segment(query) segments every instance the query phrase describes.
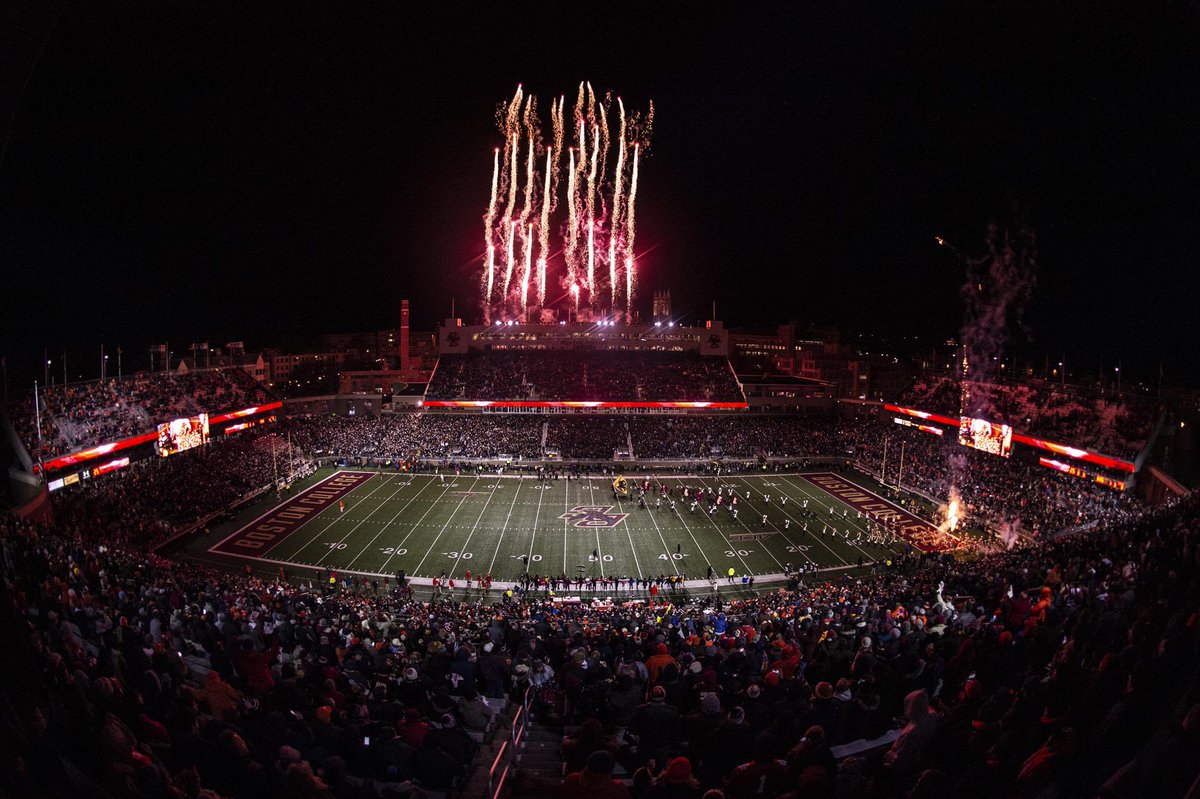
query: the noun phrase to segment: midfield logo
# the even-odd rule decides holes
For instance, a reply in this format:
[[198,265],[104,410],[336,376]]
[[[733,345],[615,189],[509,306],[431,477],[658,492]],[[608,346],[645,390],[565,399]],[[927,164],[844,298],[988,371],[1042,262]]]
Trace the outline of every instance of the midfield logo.
[[574,526],[578,528],[608,528],[616,526],[627,517],[628,513],[612,513],[612,506],[575,506],[569,511],[563,514],[559,518],[568,521],[574,522]]

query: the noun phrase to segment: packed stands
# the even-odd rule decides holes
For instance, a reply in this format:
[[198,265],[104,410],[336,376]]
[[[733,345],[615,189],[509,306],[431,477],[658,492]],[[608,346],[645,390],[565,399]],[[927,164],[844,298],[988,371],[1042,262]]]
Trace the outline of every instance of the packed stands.
[[904,446],[903,484],[939,498],[949,498],[952,487],[964,505],[964,517],[968,525],[983,523],[1017,523],[1024,533],[1050,533],[1101,520],[1116,521],[1136,505],[1133,500],[1110,488],[1078,478],[1066,478],[1054,471],[1017,459],[1001,459],[996,456],[957,445],[952,437],[938,437],[915,431],[889,430],[881,424],[862,426],[855,443],[855,461],[871,472],[879,473],[883,467],[884,437],[888,435],[891,447],[889,475],[893,481],[898,478],[900,445]]
[[461,355],[442,355],[426,394],[430,400],[649,401],[744,401],[743,396],[727,359],[702,356],[693,352],[635,351],[568,351],[499,350]]
[[807,419],[771,416],[533,415],[518,414],[456,415],[424,413],[379,418],[323,416],[289,418],[277,425],[216,442],[194,454],[144,462],[59,495],[67,519],[105,518],[102,534],[114,540],[144,543],[160,540],[196,519],[272,482],[278,476],[316,460],[432,468],[484,459],[542,462],[550,454],[564,461],[610,460],[633,446],[632,469],[657,458],[690,458],[697,467],[723,460],[732,468],[740,461],[756,468],[761,458],[783,459],[783,468],[797,468],[806,458],[846,458],[871,474],[882,472],[885,436],[891,443],[886,479],[897,480],[901,442],[904,448],[904,485],[945,502],[953,487],[962,504],[962,517],[967,526],[1012,525],[1025,534],[1048,535],[1087,524],[1118,521],[1139,507],[1131,495],[1016,459],[1004,459],[955,445],[952,439],[891,427],[869,417]]
[[181,457],[143,460],[99,480],[91,481],[56,497],[55,513],[59,521],[85,538],[97,541],[132,546],[149,546],[160,542],[196,520],[223,509],[238,500],[272,485],[277,479],[305,469],[307,461],[300,451],[272,431],[218,442]]
[[[971,405],[966,411],[971,415],[1010,425],[1019,432],[1128,459],[1134,459],[1146,444],[1159,414],[1154,398],[1135,392],[1126,392],[1119,396],[1078,386],[1049,383],[986,383],[970,382]],[[961,382],[946,376],[930,375],[919,378],[898,400],[899,404],[919,410],[959,417],[961,401]]]
[[583,416],[579,417],[553,417],[548,419],[547,448],[558,452],[562,457],[572,459],[612,459],[614,453],[627,452],[629,445],[628,423],[632,419],[624,416]]
[[[905,557],[879,576],[791,585],[788,590],[619,605],[559,604],[543,596],[463,602],[359,583],[307,586],[165,560],[113,542],[98,544],[85,515],[58,529],[35,529],[8,517],[0,520],[7,629],[25,643],[6,653],[18,676],[3,685],[0,790],[12,796],[253,797],[276,793],[309,797],[401,797],[448,789],[469,770],[487,770],[476,755],[497,703],[528,700],[533,725],[563,734],[564,797],[585,786],[595,795],[716,797],[1087,796],[1182,796],[1197,780],[1197,678],[1200,504],[1193,499],[1030,548],[969,561]],[[559,795],[557,769],[552,783],[525,788],[546,797]]]
[[308,452],[346,456],[401,460],[420,458],[444,459],[449,458],[491,459],[500,457],[531,458],[540,456],[543,419],[535,416],[461,415],[409,414],[383,418],[315,416],[290,419],[287,426],[296,444]]
[[39,388],[42,429],[39,441],[32,393],[10,398],[9,415],[32,456],[42,460],[151,431],[160,423],[200,413],[212,414],[261,404],[271,399],[269,393],[241,368],[175,374],[163,373],[137,375],[125,378]]

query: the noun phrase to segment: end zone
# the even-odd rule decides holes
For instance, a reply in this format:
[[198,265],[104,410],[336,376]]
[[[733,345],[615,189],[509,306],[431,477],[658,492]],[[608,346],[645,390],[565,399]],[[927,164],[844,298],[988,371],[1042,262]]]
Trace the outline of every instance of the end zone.
[[896,522],[898,534],[922,552],[944,552],[958,548],[962,543],[957,537],[939,530],[936,526],[855,483],[832,472],[797,475],[843,503],[871,518]]
[[341,498],[375,475],[370,472],[338,472],[263,514],[209,549],[209,553],[246,557],[254,557],[266,552],[293,533],[309,520],[331,506]]

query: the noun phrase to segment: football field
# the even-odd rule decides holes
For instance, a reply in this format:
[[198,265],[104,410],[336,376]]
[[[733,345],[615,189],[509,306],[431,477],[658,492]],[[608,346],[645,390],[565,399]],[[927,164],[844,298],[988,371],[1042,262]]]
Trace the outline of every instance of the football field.
[[[610,478],[545,479],[492,473],[453,476],[341,469],[289,497],[208,549],[211,553],[284,566],[294,575],[311,569],[373,577],[393,577],[401,570],[411,577],[491,575],[497,583],[518,579],[523,573],[599,577],[644,577],[675,574],[702,580],[711,566],[716,575],[780,575],[787,564],[838,570],[887,559],[906,547],[902,538],[889,545],[866,542],[870,516],[893,518],[894,528],[917,543],[928,524],[857,483],[834,473],[708,476],[653,476],[642,509],[635,497],[614,497]],[[646,477],[629,475],[630,486],[636,490]],[[728,508],[732,493],[737,494],[736,517]],[[699,490],[705,497],[693,511],[692,502]],[[660,484],[670,488],[669,496],[661,499]],[[709,513],[718,495],[722,506]]]

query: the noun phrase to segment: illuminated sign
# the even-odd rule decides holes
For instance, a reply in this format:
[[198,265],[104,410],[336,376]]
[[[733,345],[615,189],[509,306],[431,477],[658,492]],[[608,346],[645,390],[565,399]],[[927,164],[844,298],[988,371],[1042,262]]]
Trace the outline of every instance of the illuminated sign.
[[653,409],[748,409],[748,404],[744,402],[674,401],[500,401],[474,400],[425,400],[422,406],[437,408],[531,408],[632,409],[642,408]]
[[1122,492],[1127,489],[1127,484],[1123,481],[1108,477],[1103,475],[1090,473],[1083,469],[1063,462],[1044,457],[1039,457],[1038,461],[1040,465],[1056,470],[1074,477],[1087,480]]
[[[43,464],[34,464],[34,472],[53,471],[125,449],[156,441],[159,433],[155,430],[150,432],[93,447],[47,461]],[[276,401],[265,405],[221,414],[209,418],[210,425],[280,408],[283,402]]]
[[962,445],[1003,457],[1010,457],[1013,435],[1011,426],[968,417],[962,417],[959,426],[958,442]]
[[157,448],[160,456],[164,457],[197,447],[207,443],[210,429],[208,414],[200,414],[196,416],[177,419],[159,425],[157,429]]
[[901,425],[939,436],[944,436],[944,429],[928,425],[916,424],[906,419],[895,417],[894,422]]
[[[1081,448],[1071,447],[1020,433],[1014,431],[1012,435],[1013,442],[1035,447],[1109,468],[1132,473],[1136,471],[1136,466],[1132,462],[1107,456]],[[948,425],[959,426],[960,421],[948,417],[885,403],[884,408],[889,411]]]
[[95,477],[115,471],[129,466],[131,460],[127,457],[116,459],[92,469],[92,475]]

